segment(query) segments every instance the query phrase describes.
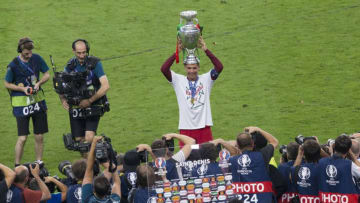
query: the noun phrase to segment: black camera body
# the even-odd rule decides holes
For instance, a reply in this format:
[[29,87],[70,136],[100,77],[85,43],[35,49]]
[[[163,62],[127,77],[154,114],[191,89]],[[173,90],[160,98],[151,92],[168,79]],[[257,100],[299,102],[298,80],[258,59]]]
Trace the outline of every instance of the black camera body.
[[95,94],[95,89],[90,89],[88,88],[86,79],[88,74],[88,70],[84,72],[73,72],[69,73],[65,72],[56,72],[54,73],[53,84],[55,91],[59,94],[64,96],[69,104],[72,105],[77,105],[79,104],[81,100],[89,98]]
[[29,171],[29,175],[32,179],[33,177],[33,176],[31,172],[30,167],[35,168],[37,163],[39,166],[39,176],[43,181],[45,177],[49,176],[49,172],[48,171],[45,167],[45,166],[44,162],[39,163],[35,162],[33,163],[25,163],[21,165],[25,166],[28,170]]
[[76,182],[76,179],[72,171],[72,165],[70,161],[62,161],[64,162],[60,162],[58,166],[58,170],[64,175],[72,181],[72,182]]
[[104,138],[100,141],[101,142],[96,143],[95,150],[95,155],[96,159],[100,161],[100,163],[102,163],[106,162],[109,158],[109,150],[112,149],[111,143],[111,139],[103,135]]
[[70,133],[66,134],[64,134],[63,137],[64,144],[66,149],[74,151],[79,151],[81,153],[85,153],[89,151],[90,151],[91,143],[87,143],[78,141],[76,141],[74,136]]
[[309,139],[314,140],[316,141],[316,138],[312,136],[308,137],[306,137],[300,134],[300,136],[299,134],[296,138],[295,136],[295,141],[300,145],[301,145],[307,140],[311,140]]
[[175,148],[174,145],[175,147],[174,140],[174,139],[167,140],[164,136],[162,139],[163,141],[164,139],[167,149],[168,147],[169,151],[174,152]]
[[287,145],[281,145],[279,149],[279,152],[284,155],[285,154],[287,154]]

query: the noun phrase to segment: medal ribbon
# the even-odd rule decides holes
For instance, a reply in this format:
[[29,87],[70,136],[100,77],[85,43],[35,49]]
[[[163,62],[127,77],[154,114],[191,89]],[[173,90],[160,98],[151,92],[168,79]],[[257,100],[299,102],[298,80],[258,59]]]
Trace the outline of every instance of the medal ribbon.
[[198,77],[194,83],[193,83],[189,80],[188,79],[189,84],[189,88],[191,92],[191,100],[193,104],[196,93],[196,86],[198,81]]

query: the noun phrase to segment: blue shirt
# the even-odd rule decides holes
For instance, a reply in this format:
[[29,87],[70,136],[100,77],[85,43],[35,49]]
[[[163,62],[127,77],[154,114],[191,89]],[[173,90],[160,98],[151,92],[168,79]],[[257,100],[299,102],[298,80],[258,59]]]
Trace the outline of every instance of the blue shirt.
[[[49,69],[49,68],[46,63],[41,56],[37,55],[38,54],[33,54],[31,58],[30,58],[28,62],[25,62],[21,61],[21,63],[19,58],[16,59],[19,60],[20,68],[21,68],[25,71],[28,71],[26,66],[27,66],[33,69],[31,61],[33,60],[37,60],[40,66],[40,72],[44,73],[48,71]],[[8,68],[5,76],[5,80],[9,83],[13,83],[16,76],[10,68]],[[12,62],[8,65],[13,65],[13,62]]]
[[51,194],[51,199],[46,201],[48,202],[46,203],[61,203],[62,202],[61,199],[61,193],[55,193]]
[[93,195],[93,189],[92,184],[87,184],[82,186],[82,203],[98,203],[96,202],[103,203],[109,203],[113,202],[116,203],[120,203],[120,197],[116,194],[111,194],[111,195],[106,197],[103,199],[99,199]]

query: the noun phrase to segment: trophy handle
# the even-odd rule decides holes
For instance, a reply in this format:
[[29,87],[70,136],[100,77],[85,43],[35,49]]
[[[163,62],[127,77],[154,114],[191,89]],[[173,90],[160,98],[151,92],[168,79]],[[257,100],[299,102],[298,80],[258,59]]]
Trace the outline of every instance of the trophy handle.
[[199,22],[197,18],[193,18],[193,19],[196,23],[194,24],[199,24]]

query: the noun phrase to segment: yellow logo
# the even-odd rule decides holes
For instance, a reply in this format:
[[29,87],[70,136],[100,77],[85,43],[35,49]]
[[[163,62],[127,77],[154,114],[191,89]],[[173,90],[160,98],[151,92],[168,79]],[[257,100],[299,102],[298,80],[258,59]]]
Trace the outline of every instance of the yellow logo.
[[18,86],[20,87],[24,87],[24,84],[23,83],[19,83]]

